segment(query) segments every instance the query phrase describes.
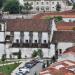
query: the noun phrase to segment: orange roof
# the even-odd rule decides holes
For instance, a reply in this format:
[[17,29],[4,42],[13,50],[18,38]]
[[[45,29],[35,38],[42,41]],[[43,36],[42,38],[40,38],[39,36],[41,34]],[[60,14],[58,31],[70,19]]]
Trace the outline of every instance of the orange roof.
[[52,17],[61,16],[65,18],[75,18],[75,10],[69,10],[69,11],[57,12],[46,12],[38,14],[33,17],[35,19],[44,19],[48,16]]
[[41,75],[49,74],[54,75],[75,75],[74,71],[70,70],[74,68],[75,68],[75,62],[68,60],[64,60],[66,61],[57,62],[48,67],[45,71],[41,71],[40,74]]
[[60,23],[57,23],[56,26],[57,30],[73,30],[73,29],[75,26],[75,22],[64,22]]

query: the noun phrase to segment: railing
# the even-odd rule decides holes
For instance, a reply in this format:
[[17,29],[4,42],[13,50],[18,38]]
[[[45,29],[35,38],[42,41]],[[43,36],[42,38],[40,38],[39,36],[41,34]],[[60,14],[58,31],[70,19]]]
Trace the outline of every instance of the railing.
[[48,43],[46,43],[40,44],[40,45],[39,47],[39,43],[32,43],[30,46],[30,43],[22,43],[24,44],[18,43],[14,43],[13,42],[12,47],[16,47],[19,48],[17,47],[28,48],[48,48]]

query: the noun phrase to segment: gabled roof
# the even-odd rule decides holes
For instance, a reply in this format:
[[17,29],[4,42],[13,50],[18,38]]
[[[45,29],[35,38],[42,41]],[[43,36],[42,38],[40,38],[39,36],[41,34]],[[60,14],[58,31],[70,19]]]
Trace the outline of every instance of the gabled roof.
[[35,20],[31,19],[10,19],[8,20],[7,21],[7,31],[29,31],[27,32],[31,31],[40,32],[38,31],[44,32],[48,32],[49,28],[50,23],[49,25],[50,20],[49,22],[49,20],[45,20],[41,19],[42,20],[37,20],[33,19]]
[[53,38],[52,39],[52,43],[65,42],[73,42],[74,44],[75,40],[75,31],[54,31]]
[[65,52],[64,50],[64,53],[68,53],[72,52],[75,53],[75,46],[72,47],[68,48],[67,48]]
[[57,23],[56,26],[57,30],[73,30],[74,27],[75,29],[75,22],[60,22],[62,23]]

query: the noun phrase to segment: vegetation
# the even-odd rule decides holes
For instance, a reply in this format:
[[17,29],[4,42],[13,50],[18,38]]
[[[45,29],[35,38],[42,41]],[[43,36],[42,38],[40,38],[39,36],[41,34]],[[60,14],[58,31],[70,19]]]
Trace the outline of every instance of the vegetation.
[[55,16],[55,22],[60,23],[58,22],[62,22],[62,17],[61,16],[57,16],[56,18]]
[[50,64],[49,63],[49,60],[47,60],[47,68]]
[[45,63],[43,63],[42,67],[44,70],[45,66]]
[[34,74],[35,75],[37,75],[36,71]]
[[32,52],[32,57],[40,56],[38,57],[43,58],[43,53],[41,49],[38,49],[38,51],[34,50],[33,54]]
[[32,54],[32,58],[36,57],[37,55],[37,51],[35,49]]
[[61,6],[58,2],[56,6],[56,11],[60,11],[61,10]]
[[3,7],[4,3],[6,0],[0,0],[0,9]]
[[47,16],[46,19],[48,19],[48,20],[52,18],[53,17]]
[[75,9],[75,3],[73,3],[73,5],[72,9]]
[[6,59],[6,54],[3,54],[1,60],[3,62],[3,64]]
[[28,14],[33,7],[32,6],[32,5],[27,2],[27,3],[24,4],[23,11],[25,14]]
[[5,75],[11,75],[11,72],[18,66],[19,66],[20,63],[13,63],[15,64],[8,65],[0,66],[0,72],[1,72]]
[[21,59],[21,50],[19,50],[18,55],[18,59]]
[[16,0],[7,0],[4,6],[3,11],[8,12],[11,14],[16,14],[20,12],[22,8],[21,7],[18,1]]
[[37,52],[39,57],[42,58],[43,58],[43,53],[41,49],[37,49],[39,50]]

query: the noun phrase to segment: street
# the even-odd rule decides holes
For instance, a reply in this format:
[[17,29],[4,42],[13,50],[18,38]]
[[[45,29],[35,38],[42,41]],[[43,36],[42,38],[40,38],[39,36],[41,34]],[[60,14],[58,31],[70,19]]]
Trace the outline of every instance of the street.
[[31,67],[30,73],[27,73],[27,75],[34,75],[36,71],[37,75],[39,75],[39,73],[42,69],[42,64],[44,63],[39,63],[36,65],[32,68]]

